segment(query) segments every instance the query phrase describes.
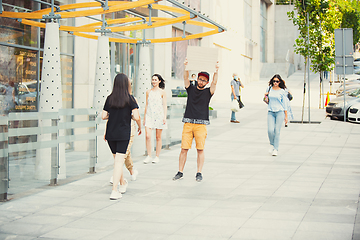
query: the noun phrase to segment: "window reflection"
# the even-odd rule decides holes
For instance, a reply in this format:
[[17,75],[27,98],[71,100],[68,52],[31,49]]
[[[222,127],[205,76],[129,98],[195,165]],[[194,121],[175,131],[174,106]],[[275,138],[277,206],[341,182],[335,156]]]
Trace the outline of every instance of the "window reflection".
[[12,111],[36,111],[37,107],[37,71],[38,67],[37,60],[37,51],[25,50],[25,49],[0,46],[0,76],[1,108],[1,113],[6,114]]

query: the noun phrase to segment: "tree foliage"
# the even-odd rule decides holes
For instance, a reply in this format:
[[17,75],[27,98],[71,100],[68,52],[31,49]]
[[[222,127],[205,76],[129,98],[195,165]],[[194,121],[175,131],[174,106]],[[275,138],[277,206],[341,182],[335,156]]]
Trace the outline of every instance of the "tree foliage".
[[[297,26],[299,31],[299,36],[295,44],[295,52],[307,58],[308,55],[311,60],[312,64],[311,68],[314,72],[331,71],[331,67],[334,62],[335,51],[334,34],[334,30],[340,27],[342,16],[342,14],[337,7],[335,0],[301,0],[299,1],[295,1],[294,7],[294,11],[288,12],[288,16],[295,26]],[[307,26],[307,12],[309,15],[309,26]],[[309,30],[309,42],[307,42],[308,34]]]
[[342,13],[341,26],[341,28],[352,28],[353,30],[353,43],[355,44],[359,42],[360,38],[360,4],[358,0],[347,1],[343,0],[338,0],[337,2],[339,11]]

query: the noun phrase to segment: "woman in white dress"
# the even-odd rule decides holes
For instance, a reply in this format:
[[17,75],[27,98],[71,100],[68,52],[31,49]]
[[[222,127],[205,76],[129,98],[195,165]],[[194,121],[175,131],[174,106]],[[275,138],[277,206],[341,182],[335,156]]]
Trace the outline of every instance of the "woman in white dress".
[[[165,80],[158,74],[154,74],[152,77],[152,88],[146,92],[146,101],[144,117],[144,122],[146,138],[146,146],[148,155],[144,161],[145,164],[150,163],[150,162],[155,163],[159,162],[159,157],[162,146],[162,140],[161,138],[162,130],[167,128],[166,121],[167,111],[167,107],[166,94],[164,89],[165,87]],[[151,139],[152,129],[156,129],[156,155],[154,159],[152,159]]]

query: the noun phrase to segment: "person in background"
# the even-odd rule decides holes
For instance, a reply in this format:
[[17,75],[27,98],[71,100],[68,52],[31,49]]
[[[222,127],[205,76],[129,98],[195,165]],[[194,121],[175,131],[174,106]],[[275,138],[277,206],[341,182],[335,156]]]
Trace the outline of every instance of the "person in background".
[[[122,198],[122,193],[126,193],[127,183],[123,177],[123,167],[127,148],[130,140],[131,124],[132,117],[136,121],[140,121],[139,108],[135,98],[130,94],[129,89],[130,82],[128,78],[125,74],[121,73],[116,75],[114,82],[112,93],[107,98],[104,105],[103,111],[101,116],[103,120],[107,120],[105,136],[107,142],[114,157],[113,183],[112,190],[110,197],[110,200],[116,200]],[[139,128],[138,132],[141,132],[141,128]]]
[[277,156],[279,148],[280,132],[282,124],[285,120],[285,124],[289,123],[288,122],[288,111],[287,113],[289,102],[287,95],[285,83],[279,74],[275,74],[269,82],[269,86],[265,95],[268,95],[269,100],[268,107],[268,117],[267,121],[268,125],[268,136],[270,143],[270,147],[269,152],[273,156]]
[[[232,102],[235,98],[239,103],[240,99],[240,87],[243,88],[244,88],[244,86],[241,82],[239,77],[238,77],[236,73],[233,73],[233,78],[231,81],[231,100]],[[231,111],[231,117],[230,122],[235,123],[240,123],[240,121],[236,120],[235,112],[233,111]]]
[[[165,89],[165,80],[158,74],[154,74],[152,77],[152,89],[146,91],[146,101],[144,117],[144,122],[146,138],[146,147],[148,155],[144,161],[145,164],[152,162],[153,163],[159,163],[159,157],[162,146],[162,139],[161,137],[163,129],[167,129],[166,119],[167,113],[167,102]],[[154,159],[152,159],[151,139],[152,129],[156,129],[156,155]]]
[[193,74],[191,75],[190,84],[196,86],[197,85],[196,74]]

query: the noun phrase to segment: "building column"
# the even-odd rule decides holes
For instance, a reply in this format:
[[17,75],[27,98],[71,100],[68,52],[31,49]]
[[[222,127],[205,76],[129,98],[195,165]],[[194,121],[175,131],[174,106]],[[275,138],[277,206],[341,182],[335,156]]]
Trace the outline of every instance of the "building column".
[[98,41],[97,55],[96,62],[95,78],[94,89],[94,94],[93,107],[100,113],[101,113],[107,97],[112,91],[111,79],[110,68],[109,45],[109,37],[105,36],[99,36]]
[[136,83],[136,87],[135,91],[136,97],[137,98],[141,113],[144,112],[146,101],[146,91],[150,89],[151,87],[151,79],[152,75],[151,75],[150,54],[150,48],[148,44],[141,44],[139,48],[139,64],[138,77]]
[[[93,107],[98,113],[98,117],[100,117],[107,97],[112,91],[112,85],[110,67],[109,44],[109,37],[105,36],[99,36],[98,41],[95,72],[94,88],[94,92]],[[97,143],[97,151],[98,155],[102,155],[102,159],[108,160],[110,158],[106,157],[104,159],[104,155],[108,156],[112,159],[112,154],[110,157],[110,151],[107,143],[101,139],[104,139],[99,136]],[[105,132],[106,121],[101,121],[97,126],[97,130],[101,130]]]
[[[58,112],[62,107],[61,71],[60,56],[59,29],[59,24],[54,22],[46,23],[44,48],[41,81],[41,87],[38,112]],[[51,175],[52,165],[52,148],[39,148],[36,153],[35,178],[41,180],[49,180],[55,177]],[[60,171],[56,178],[66,178],[66,172],[65,149],[65,144],[59,144],[58,153],[59,159]],[[38,137],[38,142],[51,141],[51,134],[40,134]],[[39,127],[51,126],[51,120],[49,119],[39,121]],[[57,135],[64,134],[61,132]]]

